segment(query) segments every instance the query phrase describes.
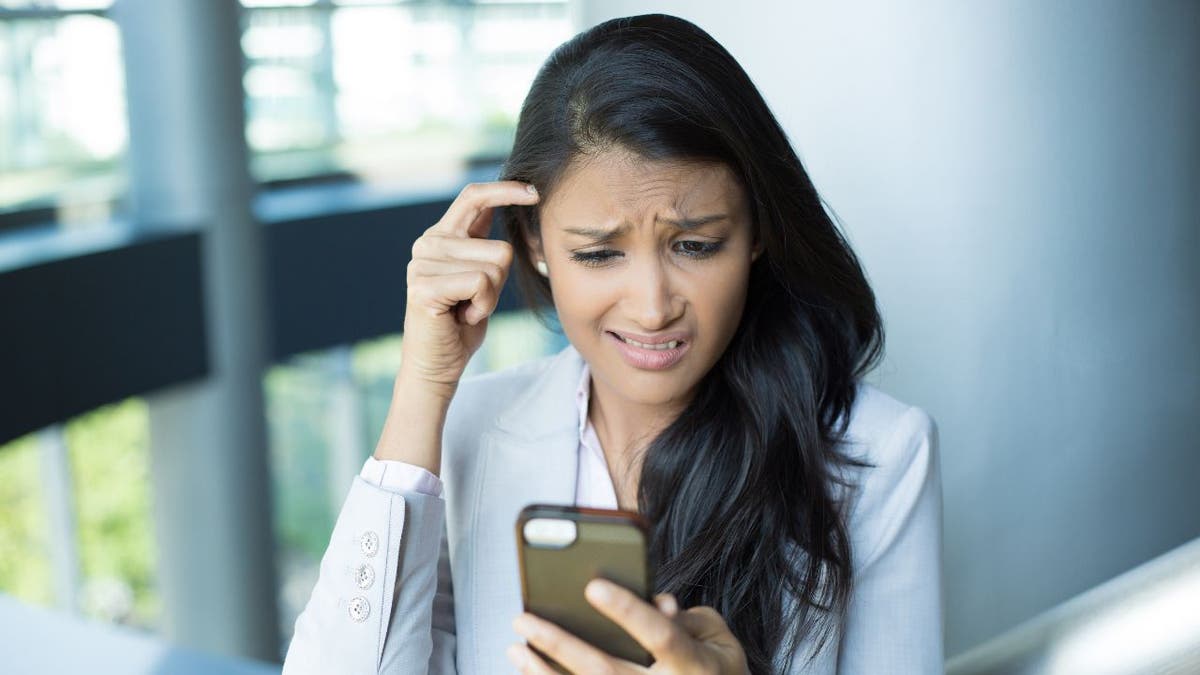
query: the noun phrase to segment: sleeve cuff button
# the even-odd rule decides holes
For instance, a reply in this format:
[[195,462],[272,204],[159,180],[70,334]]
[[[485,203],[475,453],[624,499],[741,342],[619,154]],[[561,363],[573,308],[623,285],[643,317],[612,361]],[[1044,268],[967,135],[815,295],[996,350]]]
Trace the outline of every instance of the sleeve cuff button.
[[370,588],[375,579],[375,573],[373,567],[365,563],[357,566],[354,571],[354,581],[359,588],[364,590]]
[[360,548],[363,554],[369,557],[375,556],[379,549],[379,536],[373,531],[367,531],[360,537]]
[[370,611],[369,602],[363,596],[356,596],[350,600],[348,610],[351,620],[357,623],[365,621],[369,617]]

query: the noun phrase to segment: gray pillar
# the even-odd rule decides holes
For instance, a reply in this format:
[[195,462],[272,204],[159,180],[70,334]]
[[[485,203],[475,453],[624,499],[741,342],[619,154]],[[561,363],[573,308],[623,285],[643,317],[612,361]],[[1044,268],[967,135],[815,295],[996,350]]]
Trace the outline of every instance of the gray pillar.
[[57,424],[46,428],[39,435],[41,460],[40,465],[43,500],[50,539],[54,543],[49,549],[54,579],[54,588],[59,607],[74,614],[79,612],[81,578],[78,529],[76,518],[76,505],[71,472],[69,452],[63,427]]
[[211,376],[200,382],[185,384],[149,396],[153,491],[158,551],[158,578],[163,600],[166,636],[178,644],[212,652],[279,660],[279,646],[266,436],[261,377],[268,360],[261,229],[250,213],[252,190],[245,143],[239,8],[235,0],[118,0],[111,12],[120,27],[124,53],[130,130],[130,209],[134,220],[145,227],[198,225],[204,228],[202,255]]

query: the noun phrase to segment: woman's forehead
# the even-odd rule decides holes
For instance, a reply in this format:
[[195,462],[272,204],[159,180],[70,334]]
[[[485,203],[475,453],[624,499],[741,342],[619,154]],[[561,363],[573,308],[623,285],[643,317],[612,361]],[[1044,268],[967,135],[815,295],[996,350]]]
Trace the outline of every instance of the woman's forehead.
[[721,163],[694,161],[647,161],[621,153],[604,153],[572,164],[551,197],[542,205],[544,219],[552,223],[560,220],[559,216],[575,221],[584,218],[589,226],[614,227],[626,222],[638,224],[643,222],[698,219],[719,214],[734,216],[740,211],[743,195],[731,171]]

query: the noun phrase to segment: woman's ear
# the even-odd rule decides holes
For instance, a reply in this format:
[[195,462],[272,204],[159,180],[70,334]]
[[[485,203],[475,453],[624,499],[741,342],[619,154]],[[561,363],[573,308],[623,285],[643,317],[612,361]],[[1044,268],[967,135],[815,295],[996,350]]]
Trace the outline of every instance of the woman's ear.
[[530,260],[536,265],[537,261],[544,260],[544,254],[542,250],[542,243],[539,237],[531,235],[526,235],[526,241],[527,249]]
[[528,255],[532,264],[539,274],[544,277],[549,277],[549,272],[547,264],[545,261],[544,253],[540,237],[529,235],[526,237]]

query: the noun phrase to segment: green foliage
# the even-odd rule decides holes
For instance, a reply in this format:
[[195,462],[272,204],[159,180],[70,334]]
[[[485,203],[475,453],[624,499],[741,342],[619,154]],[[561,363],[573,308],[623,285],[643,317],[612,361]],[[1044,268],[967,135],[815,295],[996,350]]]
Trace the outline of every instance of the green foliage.
[[[81,605],[86,615],[146,627],[157,624],[160,604],[154,582],[153,534],[151,521],[147,415],[144,401],[134,398],[103,407],[67,422],[64,429],[70,459],[82,589]],[[41,441],[35,433],[0,447],[0,590],[33,604],[50,605],[57,601],[50,558],[51,534],[42,491],[43,483],[39,461]],[[127,606],[119,597],[128,594]],[[112,589],[119,589],[114,603]]]
[[319,370],[301,365],[280,365],[270,369],[264,379],[265,392],[270,438],[270,456],[274,502],[273,515],[277,541],[285,550],[318,561],[328,543],[333,524],[333,513],[329,492],[327,440],[325,434],[327,410],[327,383]]
[[489,320],[484,369],[488,371],[501,370],[550,353],[552,349],[553,334],[549,333],[530,310],[520,310],[493,315]]
[[38,441],[36,435],[30,435],[0,446],[0,590],[29,603],[47,605],[53,603],[54,595],[48,551],[49,546],[46,516],[41,500],[41,483],[38,460]]
[[[159,600],[154,577],[155,561],[150,486],[148,410],[144,399],[132,398],[87,413],[67,423],[65,431],[74,485],[80,559],[84,581],[83,610],[93,617],[147,627],[156,625],[159,614]],[[128,614],[102,597],[105,585],[125,585],[132,593],[132,605]]]
[[382,379],[391,382],[398,372],[402,353],[402,338],[398,333],[360,342],[352,350],[352,367],[354,378],[360,382],[370,382]]

